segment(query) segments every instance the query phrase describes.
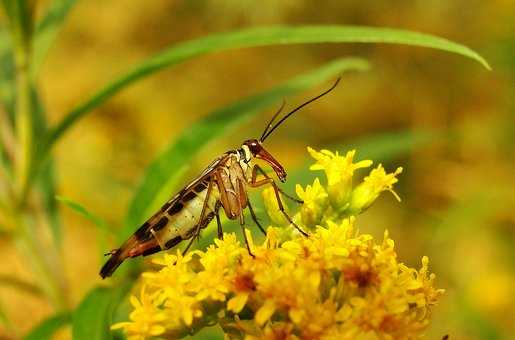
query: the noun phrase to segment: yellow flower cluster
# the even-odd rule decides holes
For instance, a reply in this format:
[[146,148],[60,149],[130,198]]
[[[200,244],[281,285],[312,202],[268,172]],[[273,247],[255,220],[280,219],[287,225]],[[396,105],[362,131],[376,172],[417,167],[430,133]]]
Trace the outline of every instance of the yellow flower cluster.
[[[319,178],[315,178],[313,185],[307,185],[305,189],[297,183],[296,188],[297,196],[304,202],[299,211],[293,216],[293,220],[307,229],[312,229],[319,225],[323,225],[329,221],[339,220],[352,216],[356,216],[368,209],[383,191],[390,191],[396,199],[400,201],[400,197],[393,191],[393,185],[398,181],[397,176],[402,173],[403,168],[399,167],[392,173],[387,173],[381,164],[371,170],[361,183],[353,187],[354,172],[358,169],[372,166],[372,160],[364,160],[354,163],[355,150],[348,151],[345,156],[326,150],[317,151],[308,147],[308,152],[317,162],[309,168],[313,170],[324,170],[327,180],[327,187],[322,186]],[[279,226],[287,226],[289,223],[279,211],[272,187],[262,191],[266,209],[274,225]],[[283,202],[285,209],[289,207]]]
[[[318,179],[305,189],[297,186],[297,193],[305,202],[296,215],[305,224],[309,223],[311,231],[309,238],[289,232],[287,228],[269,227],[264,243],[253,244],[251,233],[247,234],[254,257],[249,255],[244,244],[238,241],[235,234],[225,234],[223,240],[217,240],[205,251],[194,251],[185,256],[165,254],[163,258],[154,261],[162,269],[142,274],[139,298],[131,297],[132,311],[129,322],[116,323],[112,329],[123,328],[130,339],[144,339],[157,336],[175,338],[193,333],[203,327],[218,324],[229,338],[261,339],[354,339],[360,336],[373,334],[383,339],[415,338],[421,335],[429,321],[431,306],[436,303],[443,291],[434,287],[434,274],[429,274],[427,257],[422,257],[422,267],[418,270],[410,268],[397,261],[394,244],[386,232],[382,241],[376,242],[371,235],[357,233],[354,227],[355,215],[329,219],[328,216],[338,217],[328,200],[330,195]],[[376,197],[383,190],[392,190],[398,171],[388,176],[380,165],[354,189],[349,190],[348,201],[352,202],[354,196]],[[338,169],[331,163],[331,157],[342,157],[325,153],[323,168],[348,177],[349,169]],[[338,164],[357,166],[337,160]],[[374,198],[369,202],[361,198],[368,206]]]

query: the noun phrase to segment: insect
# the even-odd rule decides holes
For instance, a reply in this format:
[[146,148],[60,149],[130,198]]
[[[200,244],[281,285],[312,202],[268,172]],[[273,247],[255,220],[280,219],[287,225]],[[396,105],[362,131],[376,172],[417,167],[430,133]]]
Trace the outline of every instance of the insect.
[[[251,217],[261,232],[267,234],[257,219],[247,194],[247,189],[271,185],[274,191],[280,212],[303,236],[309,236],[291,218],[284,209],[280,194],[299,203],[304,203],[292,197],[281,190],[273,178],[268,175],[259,165],[254,163],[255,160],[261,160],[267,163],[273,170],[281,182],[285,182],[287,174],[282,165],[263,147],[263,143],[287,118],[307,105],[332,91],[339,83],[340,77],[330,88],[317,96],[305,102],[287,113],[274,124],[284,107],[284,102],[271,119],[259,139],[250,139],[245,141],[239,149],[228,151],[213,161],[202,173],[162,206],[160,210],[152,216],[119,248],[107,253],[111,256],[100,271],[100,277],[105,278],[111,276],[117,268],[125,259],[140,256],[146,256],[175,246],[184,240],[190,240],[182,254],[189,249],[195,238],[199,237],[201,231],[216,217],[218,237],[223,239],[223,232],[219,214],[222,208],[227,217],[233,220],[238,219],[241,227],[248,252],[253,256],[249,246],[244,228],[244,211],[247,207]],[[258,175],[262,176],[259,180]]]

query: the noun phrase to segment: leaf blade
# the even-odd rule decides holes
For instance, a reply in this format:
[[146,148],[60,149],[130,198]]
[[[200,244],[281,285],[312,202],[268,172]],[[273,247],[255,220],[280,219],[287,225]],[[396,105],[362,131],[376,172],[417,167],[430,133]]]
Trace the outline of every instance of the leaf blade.
[[77,213],[93,223],[97,228],[104,232],[112,232],[112,230],[104,220],[88,210],[83,205],[68,198],[62,196],[56,195],[55,198],[58,201],[62,203]]
[[67,312],[63,312],[65,313],[60,313],[53,316],[44,320],[31,330],[24,338],[24,340],[30,340],[51,339],[52,335],[58,330],[71,322],[71,314]]
[[153,163],[148,168],[143,178],[142,183],[135,194],[130,204],[123,228],[119,232],[118,237],[120,242],[131,234],[135,226],[140,223],[151,209],[156,207],[163,195],[159,193],[169,189],[187,169],[188,160],[198,152],[200,148],[226,132],[232,127],[255,114],[270,105],[276,103],[286,96],[290,95],[309,88],[345,70],[364,70],[369,66],[364,60],[356,58],[338,59],[315,70],[294,78],[265,92],[246,98],[226,107],[212,112],[203,119],[194,124],[190,129],[195,131],[194,135],[186,131],[179,135]]
[[53,0],[47,12],[40,22],[39,21],[36,27],[36,34],[33,43],[32,66],[31,73],[37,74],[46,55],[53,43],[61,27],[64,23],[67,16],[77,1],[78,0]]
[[112,339],[110,328],[112,321],[113,313],[121,302],[131,289],[133,282],[129,281],[119,286],[107,287],[99,286],[92,289],[83,299],[73,314],[72,329],[73,340],[105,340]]
[[75,122],[118,92],[132,83],[164,68],[210,52],[248,47],[255,47],[269,45],[277,45],[311,43],[378,43],[401,44],[431,48],[454,53],[467,57],[480,63],[489,70],[489,65],[483,57],[466,46],[432,35],[397,29],[360,26],[300,26],[296,27],[279,26],[256,28],[233,32],[216,34],[178,44],[148,59],[99,90],[91,97],[76,107],[53,129],[47,142],[47,147],[51,147]]
[[73,318],[73,324],[72,329],[73,339],[80,340],[103,340],[112,338],[109,331],[110,321],[110,317],[109,312],[114,293],[113,288],[101,287],[97,287],[90,291],[82,301],[74,313]]

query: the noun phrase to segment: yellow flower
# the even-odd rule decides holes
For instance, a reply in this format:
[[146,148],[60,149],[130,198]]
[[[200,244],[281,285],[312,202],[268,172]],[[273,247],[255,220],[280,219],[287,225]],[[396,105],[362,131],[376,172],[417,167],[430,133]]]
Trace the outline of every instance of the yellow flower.
[[349,210],[355,214],[366,210],[377,198],[382,191],[390,191],[399,202],[400,198],[393,189],[393,185],[398,181],[397,176],[403,171],[402,167],[398,167],[395,172],[387,174],[381,164],[377,168],[373,169],[367,177],[365,177],[364,181],[355,188],[352,192]]
[[[356,216],[336,212],[327,202],[330,195],[329,186],[324,189],[317,178],[311,186],[297,188],[297,193],[305,202],[296,215],[311,231],[309,237],[286,231],[294,228],[268,227],[266,239],[261,243],[254,243],[248,230],[247,235],[254,257],[249,255],[244,243],[238,241],[235,234],[225,234],[223,240],[217,240],[204,251],[194,251],[185,256],[165,254],[163,258],[153,261],[161,266],[160,270],[143,273],[140,299],[132,297],[133,310],[129,317],[130,321],[117,324],[112,328],[123,328],[130,339],[143,339],[159,336],[169,338],[182,336],[218,323],[230,337],[250,339],[352,339],[371,335],[383,339],[420,338],[430,319],[432,306],[440,300],[443,290],[435,288],[435,275],[428,271],[428,257],[423,257],[421,269],[410,268],[398,261],[393,241],[385,230],[383,240],[377,241],[370,235],[358,233],[354,227]],[[388,175],[380,164],[352,193],[352,208],[362,210],[370,205],[383,190],[392,191],[401,168]],[[319,153],[311,151],[319,158],[317,168],[323,168],[332,176],[338,175],[340,185],[342,178],[350,180],[354,169],[370,165],[366,163],[352,164],[353,152],[344,157],[325,151]],[[265,204],[274,224],[287,225],[277,214],[278,209],[273,192],[264,190]],[[334,167],[333,161],[340,165],[346,161],[347,168]]]
[[141,286],[140,299],[133,295],[130,298],[130,302],[133,308],[133,310],[130,315],[131,322],[122,322],[112,325],[111,329],[125,329],[130,339],[144,339],[150,337],[161,335],[165,332],[164,322],[166,319],[166,313],[160,310],[153,302],[151,296],[147,294],[145,285]]
[[305,191],[298,183],[296,186],[296,192],[299,198],[303,200],[303,204],[300,210],[301,221],[304,226],[313,226],[318,225],[321,221],[323,213],[326,209],[327,205],[327,200],[328,196],[324,188],[322,187],[318,178],[316,178],[313,183],[313,185],[307,185]]
[[341,156],[338,152],[334,153],[327,150],[321,150],[320,152],[308,147],[308,151],[310,154],[317,162],[309,168],[312,170],[324,170],[328,181],[327,191],[333,207],[342,210],[346,208],[352,189],[352,182],[354,171],[361,168],[371,167],[372,161],[368,160],[365,160],[354,163],[353,161],[356,151],[354,150],[347,152],[345,156]]

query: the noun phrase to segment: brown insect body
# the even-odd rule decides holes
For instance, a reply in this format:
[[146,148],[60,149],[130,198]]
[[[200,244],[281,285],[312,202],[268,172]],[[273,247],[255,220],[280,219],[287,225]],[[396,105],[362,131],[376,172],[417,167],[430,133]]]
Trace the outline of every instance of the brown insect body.
[[[273,187],[280,210],[290,223],[302,233],[307,236],[291,219],[284,210],[279,193],[302,204],[302,202],[285,194],[258,164],[252,164],[255,159],[263,160],[270,165],[280,180],[284,182],[286,178],[286,172],[280,163],[269,153],[263,148],[262,143],[286,118],[307,104],[319,98],[333,89],[339,80],[327,91],[296,108],[287,114],[272,127],[272,123],[279,114],[282,108],[275,114],[263,133],[259,141],[255,139],[245,141],[239,149],[229,151],[213,161],[198,177],[162,206],[160,210],[151,217],[119,248],[110,253],[111,257],[101,269],[100,274],[102,278],[110,276],[125,259],[130,257],[145,256],[173,247],[184,240],[191,239],[184,252],[188,250],[194,240],[212,219],[216,217],[218,228],[218,237],[222,239],[223,235],[219,217],[219,209],[223,208],[225,215],[230,219],[239,219],[248,250],[252,256],[243,228],[244,222],[244,209],[248,208],[252,218],[262,232],[265,232],[257,220],[247,195],[248,188],[269,185]],[[260,173],[264,178],[258,179]]]

